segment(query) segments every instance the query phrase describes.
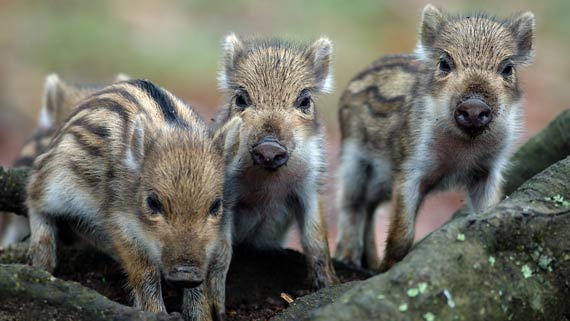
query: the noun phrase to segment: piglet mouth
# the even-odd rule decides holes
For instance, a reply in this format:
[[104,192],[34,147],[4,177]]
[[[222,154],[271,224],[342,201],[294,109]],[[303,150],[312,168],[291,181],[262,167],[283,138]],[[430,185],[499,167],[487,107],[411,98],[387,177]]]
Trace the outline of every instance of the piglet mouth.
[[170,284],[176,287],[181,288],[193,288],[198,286],[202,284],[204,280],[204,275],[201,269],[197,267],[188,265],[182,265],[173,268],[168,271],[164,274],[165,280]]

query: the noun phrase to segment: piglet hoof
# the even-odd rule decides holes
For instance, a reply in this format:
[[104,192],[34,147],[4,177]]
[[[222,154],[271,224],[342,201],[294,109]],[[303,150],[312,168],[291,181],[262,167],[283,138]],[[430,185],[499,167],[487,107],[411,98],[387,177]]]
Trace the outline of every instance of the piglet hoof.
[[315,274],[310,280],[312,287],[313,290],[316,291],[326,287],[328,287],[339,284],[340,282],[338,278],[334,272],[330,272],[328,273],[324,273],[320,275]]
[[339,244],[335,252],[334,258],[339,261],[349,266],[357,268],[361,268],[362,255],[360,254],[363,252],[356,249],[350,249]]
[[47,251],[37,248],[39,247],[30,246],[30,248],[28,251],[28,264],[36,268],[41,269],[53,274],[56,266],[56,260],[53,256],[48,254]]
[[380,272],[380,268],[382,264],[378,257],[368,257],[370,258],[366,258],[366,260],[364,264],[363,263],[362,268],[366,269],[372,272],[378,273]]
[[212,320],[215,321],[221,321],[225,320],[225,307],[224,307],[222,302],[213,302],[211,306]]
[[169,315],[168,320],[184,320],[184,319],[181,313],[177,312],[172,312],[167,315]]
[[213,321],[224,321],[225,319],[225,313],[221,312],[214,312],[213,315]]

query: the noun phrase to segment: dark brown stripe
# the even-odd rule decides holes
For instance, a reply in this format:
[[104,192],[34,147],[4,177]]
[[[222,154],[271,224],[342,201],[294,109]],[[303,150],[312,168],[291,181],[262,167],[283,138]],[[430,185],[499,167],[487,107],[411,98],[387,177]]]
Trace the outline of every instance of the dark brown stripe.
[[115,94],[122,97],[123,98],[131,103],[135,105],[137,105],[140,103],[135,96],[134,96],[124,88],[112,86],[102,90],[99,91],[94,95],[99,96],[107,94]]
[[88,137],[85,133],[79,131],[73,130],[69,130],[68,133],[72,135],[83,150],[87,151],[91,156],[96,157],[102,157],[103,153],[102,147],[100,146],[90,144]]
[[183,125],[186,123],[180,118],[175,102],[171,98],[167,92],[161,88],[155,85],[151,82],[146,80],[137,80],[130,83],[135,86],[147,94],[150,98],[154,100],[160,109],[165,120],[170,123],[174,123]]
[[76,162],[70,161],[68,164],[74,174],[81,178],[86,182],[88,183],[90,187],[95,188],[98,186],[101,181],[100,177],[97,176],[99,175],[94,175],[90,170],[90,169],[80,165]]
[[84,110],[91,109],[96,110],[101,109],[105,109],[115,113],[126,123],[129,119],[129,114],[125,107],[117,101],[113,99],[109,98],[103,98],[93,97],[93,98],[83,103],[78,107],[74,113],[74,115],[78,114]]
[[82,117],[74,121],[70,126],[70,127],[74,127],[75,126],[83,128],[99,137],[104,139],[109,138],[111,134],[110,129],[104,126],[97,125],[90,122],[86,117]]

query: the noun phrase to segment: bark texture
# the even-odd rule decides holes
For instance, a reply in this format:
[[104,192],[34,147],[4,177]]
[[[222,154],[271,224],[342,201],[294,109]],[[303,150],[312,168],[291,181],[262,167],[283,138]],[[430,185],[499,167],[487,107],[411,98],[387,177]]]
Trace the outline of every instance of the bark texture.
[[325,299],[334,302],[316,311],[311,307],[306,308],[306,301],[311,300],[311,296],[305,297],[278,316],[274,320],[436,320],[549,320],[570,320],[570,156],[547,169],[524,184],[508,198],[487,212],[454,219],[419,242],[403,261],[387,272],[359,283],[340,295],[333,293]]
[[174,321],[183,319],[180,315],[157,314],[141,311],[112,301],[94,291],[84,287],[78,283],[61,280],[44,271],[34,269],[27,265],[15,264],[0,264],[0,320],[91,320],[95,321],[112,320],[139,320],[150,321],[169,320]]
[[25,192],[25,188],[29,173],[29,168],[13,168],[7,169],[0,167],[0,212],[10,212],[21,215],[27,215],[27,210],[25,204],[26,193]]

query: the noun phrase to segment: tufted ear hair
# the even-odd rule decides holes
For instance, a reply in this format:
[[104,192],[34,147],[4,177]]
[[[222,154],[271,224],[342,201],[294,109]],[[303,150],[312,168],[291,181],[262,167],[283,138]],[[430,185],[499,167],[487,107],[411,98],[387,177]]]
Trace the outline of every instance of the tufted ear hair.
[[69,86],[55,73],[51,73],[45,78],[44,85],[44,90],[42,102],[43,104],[40,113],[39,126],[43,128],[49,128],[55,126],[61,116],[64,112],[62,109],[67,95],[70,90]]
[[417,57],[421,60],[428,60],[428,48],[433,46],[437,37],[440,28],[445,18],[445,13],[436,7],[428,3],[423,9],[420,27],[420,33],[418,42],[415,51]]
[[124,162],[125,162],[126,167],[135,172],[139,171],[141,167],[144,157],[144,148],[145,128],[142,115],[137,115],[134,120],[129,129],[129,136],[128,140],[129,142]]
[[223,45],[222,64],[221,69],[219,73],[218,80],[220,90],[221,89],[226,90],[232,87],[231,85],[232,81],[230,76],[235,69],[237,62],[239,58],[245,51],[245,47],[242,41],[235,33],[231,33],[224,38]]
[[332,91],[333,87],[332,60],[332,55],[333,45],[329,38],[325,37],[321,37],[312,43],[309,47],[307,51],[310,60],[313,64],[313,70],[317,89],[322,92],[328,92]]
[[422,14],[422,20],[420,30],[420,41],[423,46],[432,46],[438,33],[438,31],[444,20],[444,13],[436,7],[430,4],[429,4],[424,7]]
[[534,55],[536,26],[534,13],[530,12],[525,12],[508,21],[508,25],[516,40],[517,46],[517,57],[524,65],[533,59]]

